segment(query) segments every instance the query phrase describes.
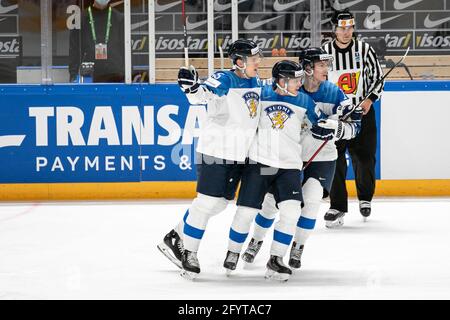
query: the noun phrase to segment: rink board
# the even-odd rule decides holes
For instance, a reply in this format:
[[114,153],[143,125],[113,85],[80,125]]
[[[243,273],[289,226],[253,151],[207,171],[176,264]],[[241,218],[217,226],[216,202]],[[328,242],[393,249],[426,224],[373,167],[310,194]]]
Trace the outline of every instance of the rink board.
[[[176,84],[95,85],[0,85],[0,200],[78,199],[189,198],[195,195],[195,165],[193,157],[196,139],[206,114],[205,106],[190,106]],[[407,82],[387,82],[381,103],[375,105],[378,128],[378,140],[376,176],[377,180],[376,195],[450,195],[450,147],[448,140],[447,122],[450,117],[450,81],[411,81]],[[348,181],[350,195],[355,194],[353,181]],[[348,171],[348,180],[354,179],[351,167]]]
[[[52,200],[109,200],[118,199],[122,200],[133,199],[174,199],[183,198],[190,199],[194,198],[196,194],[195,190],[196,182],[192,181],[190,182],[146,182],[124,183],[72,183],[50,184],[0,184],[0,200],[7,201],[25,201]],[[450,188],[450,180],[377,180],[376,189],[376,196],[448,196]],[[356,196],[356,190],[354,180],[347,180],[347,186],[348,194],[352,197]]]

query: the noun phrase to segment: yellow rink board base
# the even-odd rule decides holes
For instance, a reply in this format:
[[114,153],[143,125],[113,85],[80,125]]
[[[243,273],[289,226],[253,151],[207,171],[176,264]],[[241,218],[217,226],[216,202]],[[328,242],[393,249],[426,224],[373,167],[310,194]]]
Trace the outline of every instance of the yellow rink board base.
[[[144,199],[187,199],[195,197],[195,193],[196,182],[135,182],[131,183],[63,183],[41,184],[0,184],[0,201],[77,200],[111,200]],[[450,196],[450,180],[377,180],[375,196]],[[357,195],[354,181],[347,181],[347,185],[349,196],[353,197]]]

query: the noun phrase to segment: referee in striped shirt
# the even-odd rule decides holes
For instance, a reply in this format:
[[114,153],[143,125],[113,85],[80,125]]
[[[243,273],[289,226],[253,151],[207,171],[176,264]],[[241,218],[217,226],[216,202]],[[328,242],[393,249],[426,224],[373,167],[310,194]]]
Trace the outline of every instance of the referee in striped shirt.
[[334,57],[333,70],[329,72],[329,80],[339,86],[347,96],[351,97],[355,105],[364,99],[370,91],[374,90],[362,103],[363,115],[360,134],[354,140],[343,140],[336,142],[338,153],[335,175],[330,193],[330,208],[324,217],[329,227],[343,225],[343,217],[348,210],[348,196],[345,181],[346,181],[347,165],[345,155],[347,149],[351,157],[354,170],[360,211],[365,220],[371,214],[371,202],[375,189],[375,169],[377,136],[375,112],[371,105],[380,98],[384,82],[375,87],[376,83],[383,75],[382,71],[374,50],[369,44],[353,39],[355,20],[349,10],[336,12],[332,20],[334,26],[335,39],[328,43],[324,44],[323,49]]

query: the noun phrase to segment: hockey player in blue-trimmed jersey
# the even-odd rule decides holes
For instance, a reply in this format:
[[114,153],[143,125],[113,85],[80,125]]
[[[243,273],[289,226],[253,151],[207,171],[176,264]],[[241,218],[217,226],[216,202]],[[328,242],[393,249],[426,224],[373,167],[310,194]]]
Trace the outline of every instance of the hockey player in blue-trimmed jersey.
[[181,275],[188,279],[194,279],[200,272],[200,266],[197,257],[197,253],[208,222],[209,218],[223,211],[230,200],[234,199],[236,191],[246,160],[250,145],[256,133],[260,114],[260,105],[261,83],[257,74],[259,65],[262,59],[262,53],[257,44],[250,40],[240,39],[231,44],[228,51],[229,56],[234,66],[233,70],[216,72],[202,84],[199,83],[197,71],[193,67],[187,68],[181,67],[178,76],[178,82],[191,104],[207,104],[207,118],[202,127],[197,146],[197,196],[179,224],[165,236],[163,242],[157,246],[160,251],[181,269]]
[[[362,114],[362,109],[354,106],[351,101],[338,86],[326,80],[333,57],[320,48],[309,48],[301,52],[300,59],[306,74],[305,81],[300,91],[310,96],[316,102],[316,108],[326,115],[327,119],[321,120],[315,125],[308,124],[302,134],[303,160],[309,160],[325,139],[331,139],[303,172],[303,194],[304,204],[300,218],[297,223],[297,229],[290,253],[289,265],[293,268],[300,268],[304,245],[314,228],[323,193],[323,189],[330,190],[334,173],[337,156],[335,141],[341,139],[353,139],[359,131]],[[273,223],[277,210],[273,196],[268,194],[265,199],[262,209],[255,219],[255,227],[254,234],[243,256],[243,260],[252,263],[261,246],[266,233]],[[350,113],[349,119],[345,122],[340,120]]]
[[315,103],[307,94],[299,91],[304,72],[300,64],[286,59],[275,64],[272,70],[272,83],[264,86],[261,93],[261,116],[259,121],[258,130],[249,151],[249,159],[251,163],[245,167],[242,177],[240,190],[237,202],[237,209],[230,229],[228,250],[224,263],[227,273],[235,269],[244,242],[249,232],[251,225],[263,202],[267,192],[272,192],[277,205],[280,210],[280,219],[275,225],[274,236],[270,252],[271,256],[267,264],[266,278],[287,281],[292,272],[283,262],[283,258],[287,252],[296,229],[296,224],[301,212],[302,191],[301,184],[302,154],[301,133],[302,125],[306,116],[311,123],[316,123],[320,114],[316,114]]

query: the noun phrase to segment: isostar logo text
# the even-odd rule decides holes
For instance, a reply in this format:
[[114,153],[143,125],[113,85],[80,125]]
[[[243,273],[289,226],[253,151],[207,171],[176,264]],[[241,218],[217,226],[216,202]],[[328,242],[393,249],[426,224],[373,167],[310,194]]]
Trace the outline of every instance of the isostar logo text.
[[426,48],[450,48],[450,35],[448,36],[438,36],[430,35],[427,33],[422,34],[424,35],[417,35],[416,38],[416,47],[417,49]]
[[5,41],[0,38],[0,54],[19,54],[20,52],[20,42],[15,38]]
[[[165,51],[180,50],[184,49],[185,45],[184,39],[172,38],[168,38],[164,36],[160,36],[156,41],[156,51]],[[189,45],[188,46],[189,50],[199,51],[200,50],[207,50],[207,38],[200,39],[189,36],[187,41]]]
[[[245,38],[254,42],[263,50],[267,51],[271,51],[273,48],[278,47],[281,45],[281,34],[274,34],[266,37],[258,35],[250,36],[247,35]],[[228,35],[223,37],[218,36],[217,39],[217,43],[225,50],[232,42],[232,37]],[[290,47],[286,47],[286,49],[291,49]],[[308,39],[308,44],[310,41],[308,37]],[[301,40],[300,37],[299,40]]]
[[143,36],[136,39],[132,39],[131,42],[131,47],[133,52],[140,51],[148,50],[147,40],[147,36]]
[[386,47],[389,49],[395,49],[406,48],[412,45],[412,32],[404,33],[399,32],[396,36],[396,34],[386,33],[385,35],[381,36],[367,36],[362,33],[362,34],[358,36],[358,40],[363,41],[363,42],[368,40],[369,39],[383,38],[384,39],[386,43]]

